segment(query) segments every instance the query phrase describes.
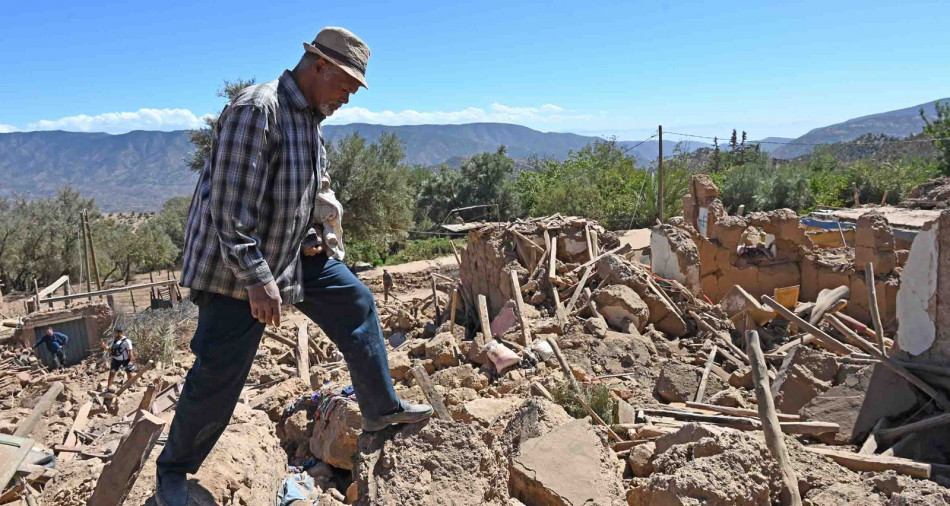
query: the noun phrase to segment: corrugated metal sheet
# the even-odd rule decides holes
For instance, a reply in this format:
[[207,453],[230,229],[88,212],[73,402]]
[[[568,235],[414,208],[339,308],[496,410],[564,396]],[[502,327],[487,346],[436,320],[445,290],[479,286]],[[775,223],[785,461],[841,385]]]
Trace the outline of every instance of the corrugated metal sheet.
[[[90,347],[90,342],[87,331],[85,319],[79,319],[58,323],[48,326],[37,327],[35,330],[35,337],[34,344],[45,334],[47,327],[52,327],[54,331],[63,333],[70,338],[64,350],[65,358],[65,365],[70,366],[80,362],[89,355]],[[53,368],[53,357],[44,344],[36,348],[38,356],[44,365],[49,368]]]

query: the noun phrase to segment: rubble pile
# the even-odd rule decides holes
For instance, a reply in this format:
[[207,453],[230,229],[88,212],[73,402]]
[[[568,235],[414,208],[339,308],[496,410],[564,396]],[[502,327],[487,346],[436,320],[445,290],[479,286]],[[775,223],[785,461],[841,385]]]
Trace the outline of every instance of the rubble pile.
[[[431,504],[576,505],[791,504],[796,496],[805,504],[950,504],[950,316],[950,296],[942,297],[950,282],[950,214],[938,215],[910,232],[876,208],[857,209],[852,227],[827,229],[788,210],[728,216],[709,177],[693,176],[683,214],[653,228],[648,249],[635,250],[591,220],[559,216],[474,227],[454,266],[394,273],[390,283],[366,280],[377,297],[395,389],[402,399],[433,404],[435,413],[427,422],[364,433],[343,357],[321,331],[292,309],[283,328],[267,330],[233,421],[193,483],[200,504],[268,504],[288,478],[308,483],[309,499],[294,504],[427,505]],[[152,425],[165,432],[190,356],[181,349],[174,363],[148,371],[122,395],[100,394],[105,371],[97,356],[59,376],[43,369],[29,354],[6,349],[0,363],[0,433],[17,432],[57,380],[67,385],[28,435],[56,462],[42,469],[22,465],[9,497],[23,497],[31,486],[49,504],[84,504],[110,469],[107,463],[137,442],[136,434]],[[154,461],[163,439],[139,447],[147,457],[127,493],[127,504],[145,504],[153,486]]]

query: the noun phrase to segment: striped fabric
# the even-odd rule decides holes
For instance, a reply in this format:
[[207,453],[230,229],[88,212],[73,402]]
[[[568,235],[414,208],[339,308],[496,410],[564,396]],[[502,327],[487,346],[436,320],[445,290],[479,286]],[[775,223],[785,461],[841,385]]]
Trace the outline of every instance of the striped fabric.
[[324,179],[328,181],[326,157],[320,123],[324,116],[310,109],[288,70],[278,80],[249,87],[240,92],[223,110],[214,129],[211,155],[201,173],[191,204],[185,235],[182,285],[195,289],[247,300],[246,288],[276,280],[284,304],[293,304],[303,300],[300,246],[310,226],[315,195]]

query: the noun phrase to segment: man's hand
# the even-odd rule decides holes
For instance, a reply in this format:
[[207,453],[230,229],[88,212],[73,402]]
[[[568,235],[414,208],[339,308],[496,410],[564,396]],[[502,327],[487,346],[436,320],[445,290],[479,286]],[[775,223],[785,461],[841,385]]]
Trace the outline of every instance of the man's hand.
[[311,246],[305,245],[301,245],[301,250],[304,255],[309,256],[314,256],[318,254],[322,253],[323,249],[322,245]]
[[252,316],[261,322],[279,327],[280,325],[280,307],[282,302],[276,282],[271,280],[269,283],[248,288],[248,295],[251,308]]
[[301,252],[306,256],[314,256],[323,252],[323,238],[321,232],[311,228],[304,240],[301,246]]

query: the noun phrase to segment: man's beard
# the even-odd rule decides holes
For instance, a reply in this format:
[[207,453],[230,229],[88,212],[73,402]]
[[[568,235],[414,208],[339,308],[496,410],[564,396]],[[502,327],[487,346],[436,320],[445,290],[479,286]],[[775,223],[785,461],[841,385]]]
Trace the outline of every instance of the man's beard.
[[335,111],[335,110],[330,103],[322,103],[322,102],[318,104],[318,109],[320,113],[327,117],[331,116]]

